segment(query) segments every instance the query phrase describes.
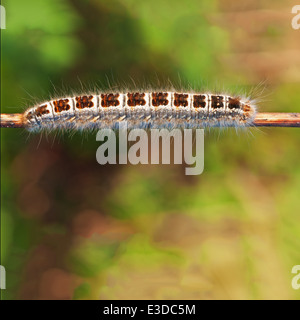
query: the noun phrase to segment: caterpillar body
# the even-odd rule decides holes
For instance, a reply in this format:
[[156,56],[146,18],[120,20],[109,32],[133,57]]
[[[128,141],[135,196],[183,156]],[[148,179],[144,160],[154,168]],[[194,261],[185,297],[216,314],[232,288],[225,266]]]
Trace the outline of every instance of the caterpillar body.
[[247,99],[220,94],[200,93],[170,92],[156,92],[102,93],[62,98],[46,102],[25,111],[22,118],[23,126],[31,131],[35,131],[45,129],[82,130],[112,128],[117,129],[122,121],[127,121],[128,128],[184,128],[227,127],[231,126],[238,127],[252,126],[257,111],[254,103]]

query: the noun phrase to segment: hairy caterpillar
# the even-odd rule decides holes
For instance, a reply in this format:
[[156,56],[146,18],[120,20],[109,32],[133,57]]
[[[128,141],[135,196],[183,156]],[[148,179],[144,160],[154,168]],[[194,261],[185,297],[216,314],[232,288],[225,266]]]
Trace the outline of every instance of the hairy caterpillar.
[[217,95],[206,93],[158,92],[101,93],[96,95],[83,95],[52,100],[26,110],[22,117],[23,126],[31,131],[46,129],[71,129],[80,130],[109,128],[116,129],[121,121],[127,121],[129,128],[187,128],[210,127],[225,127],[229,126],[242,127],[252,125],[256,114],[256,107],[250,100],[224,95]]
[[196,93],[157,90],[153,92],[149,91],[143,92],[139,91],[131,92],[104,92],[96,94],[87,94],[51,100],[27,109],[23,114],[1,114],[0,127],[25,128],[30,131],[51,130],[56,129],[69,130],[118,129],[121,122],[126,121],[129,129],[140,128],[192,128],[225,127],[271,126],[288,127],[300,127],[300,113],[258,113],[254,100],[224,94]]

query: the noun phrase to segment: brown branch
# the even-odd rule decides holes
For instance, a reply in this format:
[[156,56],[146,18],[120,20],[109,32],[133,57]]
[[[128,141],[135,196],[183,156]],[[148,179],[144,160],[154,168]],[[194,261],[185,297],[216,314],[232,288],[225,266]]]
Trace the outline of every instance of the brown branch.
[[[300,113],[258,113],[255,118],[253,124],[254,126],[273,127],[300,127]],[[23,118],[23,114],[0,114],[0,128],[24,128]]]
[[258,113],[254,121],[254,126],[276,127],[300,127],[300,113]]
[[0,127],[3,128],[20,128],[24,127],[23,120],[23,114],[19,113],[17,114],[0,114]]

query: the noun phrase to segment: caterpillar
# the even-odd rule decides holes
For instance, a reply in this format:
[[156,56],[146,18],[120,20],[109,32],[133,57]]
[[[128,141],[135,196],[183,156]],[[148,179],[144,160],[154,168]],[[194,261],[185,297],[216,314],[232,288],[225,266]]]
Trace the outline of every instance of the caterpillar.
[[127,121],[129,128],[187,128],[210,127],[224,127],[229,126],[242,127],[251,125],[256,115],[256,106],[249,100],[243,100],[238,97],[233,97],[226,95],[217,95],[205,93],[161,92],[102,93],[95,95],[82,95],[51,100],[26,110],[22,118],[23,126],[30,131],[45,129],[69,129],[82,130],[110,128],[116,129],[121,121]]
[[30,108],[21,114],[1,114],[0,127],[23,127],[30,131],[51,130],[55,129],[68,130],[118,129],[121,122],[126,121],[129,129],[140,128],[166,128],[170,129],[175,128],[239,127],[260,126],[271,126],[300,127],[300,113],[258,113],[254,100],[223,94],[198,93],[167,91],[156,91],[154,92],[104,92],[96,94],[87,94],[50,100]]

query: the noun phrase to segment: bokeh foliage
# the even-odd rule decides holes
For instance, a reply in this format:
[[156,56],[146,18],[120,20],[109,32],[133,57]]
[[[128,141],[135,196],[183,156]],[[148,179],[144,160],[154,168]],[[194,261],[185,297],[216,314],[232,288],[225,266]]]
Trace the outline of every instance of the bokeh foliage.
[[[236,133],[234,129],[207,132],[205,139],[205,169],[202,175],[194,177],[184,175],[184,166],[173,165],[169,166],[100,166],[94,158],[98,145],[94,135],[29,135],[20,130],[1,129],[1,260],[7,271],[7,290],[1,292],[3,299],[122,299],[147,298],[204,299],[245,298],[249,299],[276,298],[299,298],[299,293],[291,288],[291,267],[300,263],[300,238],[299,203],[300,177],[299,152],[300,130],[288,129],[255,129]],[[290,16],[284,16],[284,10],[290,11],[289,2],[261,2],[241,1],[242,5],[232,1],[198,0],[139,1],[133,0],[2,0],[7,14],[7,29],[2,31],[1,48],[2,57],[1,112],[19,112],[36,102],[65,92],[104,89],[114,86],[168,85],[170,80],[175,86],[195,89],[204,87],[246,92],[262,81],[268,95],[259,106],[266,111],[299,111],[300,100],[299,96],[300,68],[294,62],[299,54],[299,35],[290,26]],[[283,12],[282,20],[272,16],[274,12]],[[277,63],[280,55],[285,64]],[[271,8],[273,13],[263,10]]]

